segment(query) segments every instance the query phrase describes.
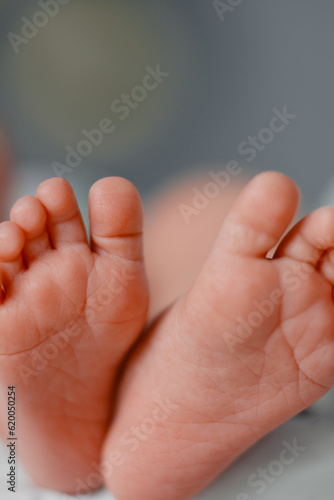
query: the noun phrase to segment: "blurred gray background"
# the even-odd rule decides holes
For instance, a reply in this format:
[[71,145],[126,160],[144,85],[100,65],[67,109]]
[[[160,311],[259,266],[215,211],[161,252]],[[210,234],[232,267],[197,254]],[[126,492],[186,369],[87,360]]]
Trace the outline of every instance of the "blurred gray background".
[[[36,0],[0,0],[0,119],[12,142],[16,157],[16,194],[21,183],[21,191],[34,190],[39,181],[55,175],[50,165],[55,161],[64,162],[66,146],[75,147],[82,138],[82,130],[96,128],[102,117],[114,118],[118,128],[70,174],[65,176],[79,193],[84,193],[95,180],[106,175],[122,175],[134,181],[144,197],[173,174],[193,168],[203,168],[235,159],[248,166],[246,158],[238,153],[238,144],[268,125],[275,107],[281,110],[285,107],[298,117],[262,151],[251,165],[255,171],[274,169],[287,173],[298,183],[309,206],[314,205],[322,188],[328,183],[333,171],[334,79],[333,53],[334,41],[334,3],[330,0],[245,0],[220,18],[211,0],[71,0],[65,5],[59,5],[59,12],[26,43],[20,43],[16,54],[8,36],[9,32],[21,36],[25,16],[29,21],[41,8]],[[154,68],[158,65],[171,75],[135,109],[126,120],[120,121],[110,109],[110,103],[142,83],[147,64]]]

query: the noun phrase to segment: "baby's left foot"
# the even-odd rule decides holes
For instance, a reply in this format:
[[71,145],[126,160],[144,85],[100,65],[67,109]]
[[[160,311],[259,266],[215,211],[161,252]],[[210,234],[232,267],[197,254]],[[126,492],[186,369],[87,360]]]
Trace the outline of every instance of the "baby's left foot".
[[[11,213],[11,221],[0,225],[0,276],[2,287],[0,291],[0,382],[4,390],[2,405],[2,436],[9,437],[6,418],[7,387],[15,386],[18,427],[16,431],[18,437],[19,455],[31,475],[39,485],[52,489],[73,493],[79,488],[89,490],[100,485],[99,463],[101,448],[109,423],[118,369],[125,355],[142,330],[146,320],[148,298],[142,255],[142,204],[137,190],[130,182],[120,178],[107,178],[96,183],[91,190],[89,200],[91,240],[89,244],[76,200],[70,185],[62,179],[51,179],[41,184],[35,197],[24,197],[15,204]],[[14,392],[9,389],[11,399]]]
[[265,173],[255,178],[240,195],[225,221],[210,256],[190,292],[159,318],[150,333],[133,354],[122,383],[118,407],[110,434],[105,446],[103,467],[106,482],[118,500],[182,500],[190,498],[209,483],[241,453],[269,431],[316,401],[334,384],[334,311],[333,300],[334,262],[332,249],[334,245],[334,208],[323,208],[309,215],[286,236],[273,259],[266,258],[267,253],[278,243],[293,217],[298,204],[298,191],[293,182],[281,174]]

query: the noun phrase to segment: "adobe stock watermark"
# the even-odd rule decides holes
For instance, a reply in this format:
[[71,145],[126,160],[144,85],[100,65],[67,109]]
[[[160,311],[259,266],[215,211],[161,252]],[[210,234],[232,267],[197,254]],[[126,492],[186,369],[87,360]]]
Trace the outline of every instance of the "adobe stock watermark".
[[[275,288],[266,298],[259,300],[254,300],[252,304],[254,308],[246,317],[238,316],[236,319],[236,327],[233,333],[226,331],[223,334],[223,338],[230,353],[234,354],[236,344],[242,345],[248,338],[252,336],[255,331],[262,326],[265,321],[276,313],[279,306],[284,303],[285,299],[284,292],[279,288]],[[311,274],[315,272],[314,268],[307,264],[302,262],[297,262],[288,269],[282,274],[282,283],[288,287],[291,292],[296,292],[302,284]]]
[[290,125],[291,121],[297,118],[297,115],[289,113],[287,110],[287,106],[284,106],[282,112],[275,108],[272,111],[274,116],[270,120],[268,127],[262,128],[256,136],[250,136],[239,144],[238,149],[238,153],[242,156],[248,156],[245,160],[249,163],[253,162],[256,158],[259,152],[264,151],[269,144],[274,140],[275,135],[279,134],[285,130],[288,125]]
[[[236,323],[234,332],[224,331],[222,335],[229,352],[234,355],[236,345],[241,345],[257,331],[267,319],[273,316],[286,299],[285,294],[287,290],[294,293],[299,289],[312,274],[317,272],[318,267],[326,256],[326,252],[333,247],[334,243],[329,240],[321,239],[317,240],[317,247],[314,249],[315,267],[305,262],[294,262],[282,273],[281,282],[285,288],[285,292],[280,288],[274,288],[267,297],[252,301],[253,310],[245,317],[239,315],[236,319]],[[323,257],[318,257],[317,252],[322,252]],[[295,245],[298,250],[298,240]]]
[[[61,352],[72,343],[73,339],[85,333],[85,328],[79,322],[73,322],[63,331],[43,343],[39,346],[32,350],[26,362],[17,368],[20,376],[24,384],[28,387],[31,377],[35,378],[48,367],[49,363],[56,359]],[[127,287],[128,283],[134,279],[134,276],[126,273],[124,268],[120,273],[113,268],[111,277],[106,283],[105,282],[91,299],[89,304],[83,313],[78,311],[83,317],[86,323],[90,324],[98,315],[102,311]]]
[[245,0],[224,0],[226,1],[218,0],[214,0],[213,2],[213,6],[221,21],[222,23],[225,19],[225,14],[230,13],[234,12],[235,8],[241,5],[244,1]]
[[[118,448],[110,451],[108,455],[108,459],[104,460],[100,463],[92,462],[92,469],[96,471],[88,475],[84,482],[81,478],[76,480],[76,498],[82,500],[88,499],[88,495],[101,486],[104,480],[110,478],[113,474],[115,470],[123,466],[126,462],[126,453],[135,453],[140,447],[142,443],[147,442],[156,432],[160,423],[167,422],[169,418],[180,406],[174,403],[168,397],[164,400],[160,399],[155,399],[155,407],[150,416],[142,420],[139,424],[131,426],[120,438]],[[68,499],[71,497],[65,496],[63,497]]]
[[61,6],[66,5],[71,1],[69,0],[39,0],[37,3],[41,10],[36,11],[31,20],[26,17],[22,17],[23,24],[21,30],[21,34],[17,34],[12,32],[8,33],[7,37],[15,53],[18,54],[20,50],[20,45],[27,45],[29,41],[36,37],[41,29],[47,26],[50,20],[58,15]]
[[[95,149],[102,145],[105,136],[113,133],[116,129],[116,124],[111,118],[103,118],[95,129],[91,130],[82,129],[82,133],[83,138],[76,146],[66,145],[66,154],[63,164],[56,161],[52,163],[52,168],[56,176],[62,177],[66,174],[72,173],[82,163],[83,159],[91,155]],[[133,87],[129,94],[123,94],[118,98],[112,101],[110,106],[111,110],[117,117],[121,121],[128,119],[131,114],[148,98],[149,94],[156,90],[170,74],[170,73],[161,70],[159,63],[155,69],[150,66],[145,66],[146,73],[142,80],[141,84]]]
[[[207,208],[212,200],[218,197],[220,193],[228,187],[233,177],[236,177],[243,172],[243,167],[238,161],[234,160],[228,162],[224,170],[217,172],[209,172],[210,181],[201,189],[194,187],[192,191],[194,195],[192,200],[192,204],[180,203],[178,209],[185,223],[189,225],[193,216],[198,215]],[[245,140],[241,142],[237,148],[237,152],[242,156],[248,155],[247,162],[250,163],[254,161],[259,153],[263,151],[273,141],[275,136],[283,131],[297,116],[289,113],[284,105],[282,112],[275,108],[272,111],[274,116],[270,120],[268,126],[260,130],[256,136],[250,136]]]
[[[259,496],[266,492],[268,487],[272,484],[284,473],[288,466],[294,463],[307,449],[307,447],[301,446],[297,443],[296,437],[291,444],[286,440],[282,442],[283,448],[280,453],[278,458],[276,460],[272,460],[265,468],[260,468],[254,473],[249,476],[247,482],[248,486],[253,489],[255,493]],[[247,493],[243,492],[236,497],[236,500],[252,500],[253,497]]]
[[209,175],[211,182],[206,183],[204,187],[201,189],[194,187],[192,190],[193,194],[192,205],[182,203],[178,205],[180,213],[187,225],[191,223],[191,216],[198,215],[209,205],[211,200],[217,197],[221,191],[227,188],[230,184],[232,178],[237,176],[242,172],[242,168],[237,161],[229,161],[226,166],[225,169],[217,172],[211,171]]

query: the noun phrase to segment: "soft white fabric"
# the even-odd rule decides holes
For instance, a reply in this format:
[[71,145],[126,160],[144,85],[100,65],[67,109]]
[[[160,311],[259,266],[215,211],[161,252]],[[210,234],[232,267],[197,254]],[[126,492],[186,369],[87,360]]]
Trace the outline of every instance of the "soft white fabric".
[[[286,423],[266,437],[247,452],[214,483],[206,490],[196,497],[196,500],[254,500],[260,498],[266,500],[333,500],[334,484],[334,419],[323,416],[312,408],[308,413],[299,416]],[[24,472],[21,464],[19,468],[18,489],[15,495],[6,491],[5,477],[6,471],[6,451],[3,445],[0,449],[0,500],[69,500],[73,497],[39,489],[32,486]],[[270,465],[274,461],[279,459],[286,442],[292,446],[295,439],[298,447],[306,448],[291,464],[285,465],[283,471],[271,484],[267,484],[266,490],[259,496],[255,487],[248,484],[248,478],[260,468],[270,471]],[[99,492],[95,494],[86,496],[87,500],[115,500],[108,492]],[[241,497],[243,493],[248,496]],[[269,473],[270,478],[274,477]]]

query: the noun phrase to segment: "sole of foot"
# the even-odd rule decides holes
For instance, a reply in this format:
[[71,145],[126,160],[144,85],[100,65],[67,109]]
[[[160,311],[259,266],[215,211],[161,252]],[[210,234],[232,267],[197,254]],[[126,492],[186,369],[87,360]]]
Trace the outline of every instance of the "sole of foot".
[[10,220],[0,225],[0,275],[1,281],[0,326],[0,380],[3,388],[16,386],[17,410],[20,421],[20,457],[31,476],[41,486],[74,494],[78,485],[95,473],[92,489],[102,483],[96,476],[102,444],[107,430],[114,397],[115,381],[120,364],[129,349],[142,331],[147,315],[148,295],[142,255],[142,233],[143,213],[141,199],[135,187],[127,180],[120,178],[108,178],[98,181],[92,188],[89,195],[89,209],[91,238],[89,242],[73,190],[65,180],[56,177],[40,184],[35,197],[29,196],[20,199],[12,208]]

